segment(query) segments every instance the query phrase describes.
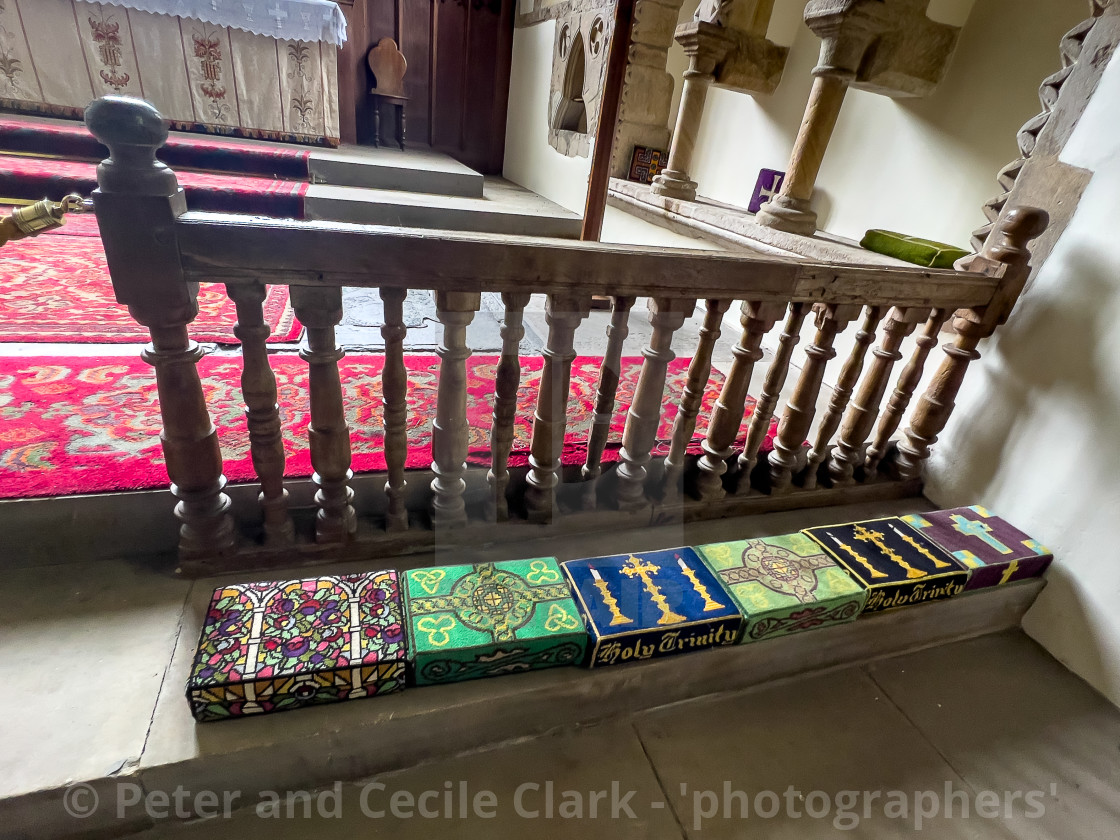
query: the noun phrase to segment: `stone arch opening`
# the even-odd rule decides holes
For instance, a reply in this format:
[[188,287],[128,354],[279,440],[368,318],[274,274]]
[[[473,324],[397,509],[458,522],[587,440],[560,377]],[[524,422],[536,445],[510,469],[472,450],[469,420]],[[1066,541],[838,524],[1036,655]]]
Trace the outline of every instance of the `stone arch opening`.
[[588,120],[586,106],[584,99],[585,73],[585,52],[582,33],[576,32],[568,51],[561,90],[561,95],[554,115],[553,126],[559,130],[586,133],[588,129]]

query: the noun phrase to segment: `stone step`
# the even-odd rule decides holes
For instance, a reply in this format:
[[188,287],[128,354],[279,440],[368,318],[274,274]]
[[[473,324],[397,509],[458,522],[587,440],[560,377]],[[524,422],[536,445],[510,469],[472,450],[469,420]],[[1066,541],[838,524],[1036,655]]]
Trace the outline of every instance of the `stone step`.
[[579,238],[582,222],[579,216],[540,196],[503,179],[486,177],[483,196],[479,198],[384,189],[366,189],[326,184],[311,184],[305,197],[305,218],[356,223],[546,237]]
[[401,150],[395,147],[344,146],[338,149],[323,149],[312,151],[308,161],[309,172],[312,183],[383,190],[391,190],[470,198],[483,197],[484,176],[447,155],[423,147]]
[[[260,790],[308,789],[340,779],[359,779],[511,740],[537,736],[558,727],[622,718],[638,711],[1016,627],[1044,584],[1035,580],[863,618],[855,622],[757,643],[599,670],[563,668],[442,686],[408,689],[400,694],[215,724],[195,724],[182,693],[212,587],[247,576],[227,574],[190,583],[142,562],[83,562],[77,557],[44,573],[40,566],[0,571],[0,587],[24,594],[7,614],[0,640],[0,669],[27,676],[9,686],[0,720],[0,821],[7,836],[120,836],[150,823],[141,809],[129,809],[120,817],[114,805],[122,783],[147,791],[239,790],[252,800]],[[894,503],[856,505],[523,542],[515,545],[432,550],[425,563],[484,562],[550,554],[560,559],[787,532],[803,527],[927,509],[928,501],[911,499]],[[45,639],[66,655],[56,663],[28,666],[28,653]],[[92,791],[103,803],[76,826],[63,805],[88,806]],[[373,566],[369,560],[319,569],[325,573],[346,573]],[[269,575],[283,578],[307,571],[293,568]],[[78,795],[66,793],[74,781],[87,785]]]

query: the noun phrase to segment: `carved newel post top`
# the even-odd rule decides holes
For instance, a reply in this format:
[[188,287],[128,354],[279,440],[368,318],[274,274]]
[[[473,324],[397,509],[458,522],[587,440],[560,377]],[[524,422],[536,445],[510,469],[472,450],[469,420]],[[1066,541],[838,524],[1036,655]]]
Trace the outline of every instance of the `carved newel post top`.
[[854,78],[868,48],[875,38],[891,29],[899,11],[884,0],[810,0],[805,9],[804,18],[807,25],[822,41],[821,50],[817,66],[812,71],[814,75],[830,75],[850,79]]
[[101,192],[125,192],[138,195],[172,195],[179,189],[174,174],[155,158],[156,152],[167,141],[169,134],[167,122],[155,107],[143,100],[119,96],[105,96],[93,101],[85,110],[85,123],[94,137],[110,149],[110,157],[98,166],[99,188]]
[[713,76],[717,67],[737,44],[736,38],[723,26],[705,21],[693,20],[680,25],[675,31],[674,38],[684,49],[690,61],[689,72]]
[[985,249],[985,255],[1006,264],[1023,262],[1029,259],[1028,243],[1042,234],[1049,225],[1049,215],[1045,210],[1031,206],[1019,206],[1008,211],[998,222]]

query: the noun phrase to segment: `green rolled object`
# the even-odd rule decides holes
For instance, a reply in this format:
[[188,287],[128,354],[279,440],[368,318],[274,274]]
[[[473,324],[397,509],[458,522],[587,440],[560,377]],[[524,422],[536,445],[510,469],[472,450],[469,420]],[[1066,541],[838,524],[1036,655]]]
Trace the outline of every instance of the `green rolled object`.
[[918,265],[935,268],[952,268],[955,261],[968,255],[972,252],[946,244],[879,229],[867,230],[859,245],[865,249]]

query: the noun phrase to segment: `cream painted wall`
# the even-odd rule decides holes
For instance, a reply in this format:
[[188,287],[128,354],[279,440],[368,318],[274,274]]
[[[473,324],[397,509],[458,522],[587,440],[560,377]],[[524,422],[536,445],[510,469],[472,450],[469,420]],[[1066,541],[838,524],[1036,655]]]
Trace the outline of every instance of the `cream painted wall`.
[[[1037,88],[1044,77],[1060,68],[1058,46],[1062,34],[1087,15],[1087,4],[1068,0],[976,0],[945,79],[934,94],[923,99],[895,100],[862,91],[849,92],[822,169],[814,202],[823,229],[858,240],[867,228],[884,227],[967,246],[971,231],[984,223],[981,205],[999,190],[994,180],[998,170],[1017,155],[1015,135],[1024,122],[1039,111]],[[700,129],[692,174],[704,196],[745,207],[760,168],[785,169],[811,84],[810,72],[818,55],[819,40],[802,24],[796,32],[783,80],[773,95],[755,97],[717,88],[711,90]],[[942,0],[932,8],[938,20],[959,23],[967,4]],[[775,15],[785,27],[790,10],[804,4],[780,0]]]
[[1116,220],[1120,202],[1120,134],[1115,129],[1120,100],[1120,62],[1114,57],[1063,155],[1063,161],[1095,172],[1066,231],[1004,328],[980,348],[983,355],[970,369],[953,417],[930,459],[927,495],[941,506],[982,503],[1049,546],[1056,556],[1047,587],[1025,618],[1024,629],[1064,663],[1120,706],[1120,544],[1117,539],[1117,520],[1120,515],[1120,253],[1116,246]]

